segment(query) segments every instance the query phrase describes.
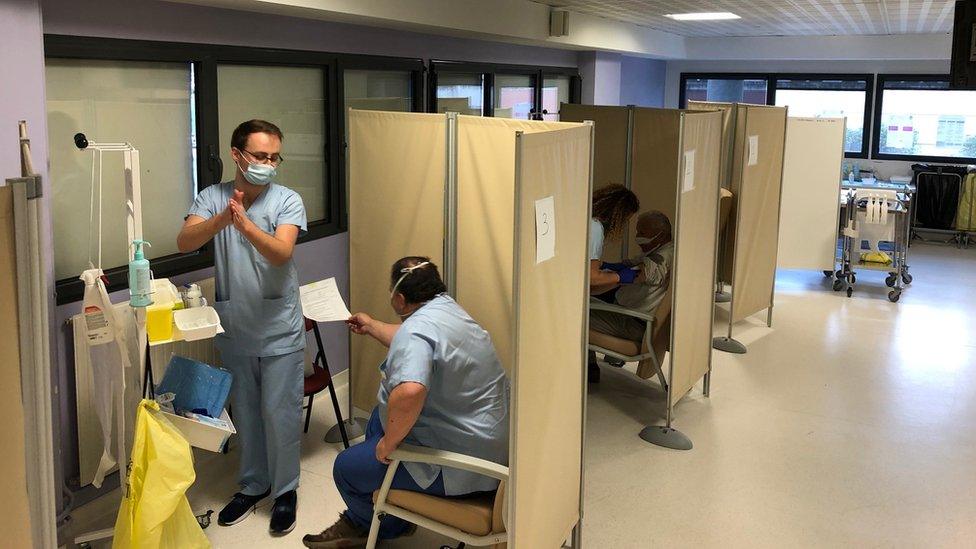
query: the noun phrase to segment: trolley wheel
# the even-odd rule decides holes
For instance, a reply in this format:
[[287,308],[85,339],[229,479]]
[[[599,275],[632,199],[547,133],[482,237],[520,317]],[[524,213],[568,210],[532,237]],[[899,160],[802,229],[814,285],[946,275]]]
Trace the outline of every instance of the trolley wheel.
[[849,299],[852,295],[854,290],[853,287],[848,287],[847,290],[847,297],[849,297]]
[[834,276],[834,272],[830,270],[824,270],[823,273],[825,277],[829,278],[833,276]]
[[845,274],[843,270],[839,270],[835,272],[835,274],[836,278],[841,279],[845,278]]
[[852,272],[850,275],[850,283],[852,283],[852,284],[856,283],[856,275]]
[[832,286],[834,291],[840,291],[844,288],[845,284],[844,280],[840,279],[835,279]]
[[901,292],[896,290],[889,291],[888,298],[890,302],[894,303],[898,302],[900,298]]
[[897,275],[895,274],[889,274],[885,279],[885,284],[889,287],[894,287],[897,281]]
[[902,281],[906,284],[911,284],[913,280],[913,276],[907,272],[902,274]]

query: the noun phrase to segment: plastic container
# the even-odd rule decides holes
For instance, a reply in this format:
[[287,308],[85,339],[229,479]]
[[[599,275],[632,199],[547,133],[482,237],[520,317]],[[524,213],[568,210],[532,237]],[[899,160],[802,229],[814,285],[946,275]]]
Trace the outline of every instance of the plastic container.
[[218,315],[214,308],[207,306],[203,307],[193,307],[173,312],[173,319],[183,338],[187,341],[194,341],[202,339],[211,338],[216,335],[220,322]]
[[158,342],[172,339],[173,335],[173,315],[174,303],[171,301],[162,303],[156,303],[146,308],[147,313],[146,326],[149,342]]
[[170,340],[173,336],[173,313],[178,301],[182,309],[182,304],[175,287],[167,278],[152,280],[153,292],[153,305],[147,306],[147,332],[150,343]]
[[164,411],[161,411],[183,435],[191,446],[214,452],[220,452],[223,448],[230,436],[236,433],[236,429],[226,410],[222,410],[218,423],[199,416],[189,418]]

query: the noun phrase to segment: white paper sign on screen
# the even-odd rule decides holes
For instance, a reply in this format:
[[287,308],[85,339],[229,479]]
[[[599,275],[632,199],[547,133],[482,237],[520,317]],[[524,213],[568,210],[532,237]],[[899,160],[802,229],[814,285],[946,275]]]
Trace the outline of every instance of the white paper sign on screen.
[[556,224],[554,206],[554,196],[549,196],[535,202],[536,226],[536,263],[539,264],[555,256],[556,232]]

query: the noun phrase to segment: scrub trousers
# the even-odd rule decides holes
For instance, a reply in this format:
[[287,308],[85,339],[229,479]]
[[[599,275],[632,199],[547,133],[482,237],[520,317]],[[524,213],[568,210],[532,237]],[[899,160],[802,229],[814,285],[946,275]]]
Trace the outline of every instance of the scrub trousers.
[[[333,475],[338,489],[348,508],[343,514],[354,524],[365,530],[369,530],[374,510],[372,493],[380,488],[389,467],[376,459],[376,447],[384,432],[377,408],[374,408],[366,428],[364,441],[345,450],[338,455],[334,464]],[[420,487],[405,468],[401,466],[397,471],[391,485],[392,489],[407,490],[439,496],[445,496],[443,477],[439,474],[432,485],[427,490]],[[394,516],[388,515],[381,519],[378,539],[389,539],[401,536],[409,526],[408,522]]]
[[277,356],[251,357],[236,355],[221,349],[222,364],[233,374],[231,393],[233,419],[241,444],[239,483],[243,494],[253,496],[262,494],[270,489],[272,498],[298,488],[300,469],[300,448],[302,429],[302,404],[304,388],[304,350]]

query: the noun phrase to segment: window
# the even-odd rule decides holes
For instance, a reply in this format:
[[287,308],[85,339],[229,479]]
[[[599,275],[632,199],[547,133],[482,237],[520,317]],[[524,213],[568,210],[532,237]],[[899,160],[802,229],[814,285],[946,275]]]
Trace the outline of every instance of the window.
[[[417,59],[226,46],[46,35],[48,116],[55,233],[55,253],[57,304],[80,300],[84,286],[76,277],[88,264],[91,154],[77,151],[71,137],[80,130],[96,141],[128,141],[140,149],[144,234],[153,245],[149,252],[155,277],[170,277],[213,265],[212,246],[187,254],[178,254],[175,243],[184,216],[198,191],[215,182],[232,179],[236,168],[230,157],[230,136],[237,123],[252,118],[266,118],[280,126],[284,132],[283,155],[286,160],[279,168],[282,183],[301,193],[308,214],[309,230],[302,242],[338,233],[345,229],[344,209],[343,98],[346,94],[352,107],[421,111],[423,60]],[[105,155],[103,264],[110,292],[127,288],[127,242],[120,231],[122,212],[108,205],[121,203],[121,159]]]
[[537,119],[558,120],[559,102],[578,102],[580,95],[580,79],[576,68],[547,67],[543,68],[516,65],[483,64],[448,61],[431,61],[429,77],[430,100],[428,107],[431,112],[459,112],[463,114],[524,119]]
[[548,75],[544,78],[542,100],[543,114],[544,120],[559,121],[559,110],[562,103],[571,103],[571,90],[572,78],[567,75],[548,76]]
[[950,90],[947,76],[913,76],[881,75],[878,83],[875,119],[877,129],[874,141],[874,154],[876,158],[951,162],[976,161],[976,91]]
[[680,105],[684,107],[689,100],[700,101],[729,102],[736,102],[758,104],[767,104],[768,79],[764,76],[740,75],[733,76],[693,75],[683,74]]
[[343,74],[343,85],[345,108],[352,108],[366,110],[399,111],[408,112],[412,110],[414,102],[412,73],[408,71],[345,70]]
[[446,73],[438,74],[436,92],[437,112],[443,113],[449,111],[472,115],[481,116],[485,114],[484,107],[484,101],[485,79],[483,74]]
[[327,107],[324,88],[326,75],[320,67],[230,65],[219,65],[217,69],[218,108],[220,157],[224,167],[223,180],[228,181],[235,177],[237,168],[230,154],[231,133],[240,122],[255,118],[265,119],[280,127],[285,137],[282,148],[282,155],[285,160],[278,168],[278,178],[282,184],[298,192],[303,200],[309,224],[327,220],[329,209],[328,180],[328,161],[326,153],[326,138],[325,115]]
[[[80,131],[94,141],[109,142],[128,142],[140,150],[141,183],[144,238],[152,243],[151,254],[155,258],[177,254],[176,239],[182,220],[194,197],[196,170],[192,149],[195,133],[191,119],[194,107],[191,84],[191,64],[175,63],[49,58],[46,63],[47,112],[49,128],[51,190],[53,194],[54,246],[55,275],[58,280],[76,278],[88,265],[89,259],[97,263],[99,198],[101,202],[102,251],[101,264],[105,270],[127,264],[129,245],[124,227],[122,157],[120,153],[103,153],[102,196],[92,196],[91,171],[94,152],[77,150],[71,137]],[[90,206],[94,200],[94,222],[90,223]]]
[[870,106],[868,95],[873,79],[872,75],[851,75],[831,76],[820,77],[795,77],[775,79],[775,106],[789,106],[789,115],[799,117],[845,117],[846,123],[845,154],[849,157],[867,158],[867,147],[868,141],[865,131],[865,120],[869,120]]
[[532,76],[496,74],[494,81],[494,91],[493,116],[528,120],[535,110],[535,87]]

